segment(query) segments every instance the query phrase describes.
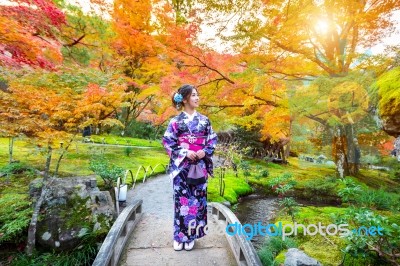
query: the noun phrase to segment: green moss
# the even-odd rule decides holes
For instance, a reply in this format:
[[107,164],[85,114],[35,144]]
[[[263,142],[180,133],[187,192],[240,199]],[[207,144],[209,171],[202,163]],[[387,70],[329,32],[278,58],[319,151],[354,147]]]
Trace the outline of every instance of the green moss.
[[372,170],[362,169],[361,168],[360,173],[357,177],[353,177],[353,181],[354,180],[358,181],[360,185],[367,185],[368,187],[377,189],[380,188],[390,191],[395,192],[400,192],[399,190],[400,186],[400,182],[394,180],[389,177],[389,173],[376,170]]
[[95,235],[100,236],[106,236],[108,233],[111,227],[112,227],[113,221],[110,221],[110,218],[103,214],[99,214],[97,217],[97,221],[101,226],[96,232],[95,230]]
[[263,265],[269,266],[273,265],[277,266],[284,262],[285,256],[287,249],[297,247],[296,242],[290,238],[286,238],[284,241],[280,236],[274,237],[267,237],[263,247],[257,252]]
[[60,212],[60,217],[66,221],[64,229],[70,229],[80,227],[93,228],[91,210],[86,207],[86,204],[90,197],[82,198],[77,195],[72,197],[67,201],[66,205],[62,207],[56,205],[55,208],[63,208]]
[[[297,241],[299,249],[301,249],[308,255],[316,259],[324,265],[338,265],[342,262],[344,254],[340,251],[346,247],[346,240],[338,235],[328,235],[324,237],[319,234],[312,236],[308,235],[304,236],[302,228],[299,228],[297,237],[292,237]],[[341,218],[348,208],[330,207],[301,207],[296,217],[296,222],[306,225],[320,223],[325,226],[334,222],[333,214]],[[352,258],[347,254],[344,265],[348,266],[353,265],[374,265],[375,261],[371,258],[364,259],[362,258]],[[400,214],[394,214],[389,211],[379,211],[379,214],[387,216],[391,224],[393,222],[397,223],[400,219]],[[286,224],[292,224],[291,218],[287,215],[280,214],[276,219],[275,225],[281,222],[283,226]],[[289,232],[290,228],[285,231]]]
[[345,213],[346,212],[346,208],[328,206],[326,207],[319,207],[310,206],[306,207],[301,207],[296,217],[298,221],[298,222],[307,223],[313,223],[317,222],[326,223],[330,223],[334,221],[332,217],[332,215],[341,215]]
[[394,115],[399,114],[400,106],[400,67],[398,67],[384,74],[378,79],[377,83],[379,98],[380,98],[379,103],[379,111],[381,116],[390,116]]
[[314,258],[319,261],[323,265],[338,265],[341,263],[343,256],[340,250],[341,247],[344,247],[344,243],[342,239],[338,237],[334,236],[328,236],[325,238],[319,235],[315,235],[311,240],[303,243],[298,247],[301,249],[308,255]]
[[285,259],[285,255],[287,251],[288,250],[284,250],[280,252],[275,258],[274,264],[277,265],[285,264],[284,263]]
[[220,188],[219,181],[218,173],[216,172],[214,178],[209,178],[208,189],[208,200],[218,202],[228,201],[232,204],[238,203],[237,202],[238,197],[246,195],[252,192],[252,189],[248,183],[246,183],[244,179],[240,177],[236,177],[232,171],[227,171],[224,178],[225,184],[225,189],[223,197],[219,195]]
[[103,143],[103,140],[105,144],[122,145],[141,146],[146,147],[163,147],[161,143],[161,140],[149,140],[134,138],[128,137],[124,137],[113,135],[92,135],[90,138],[96,143]]
[[[344,240],[337,235],[333,236],[326,236],[326,238],[318,234],[314,236],[304,235],[303,228],[298,226],[297,235],[293,238],[299,242],[299,248],[303,249],[305,253],[318,260],[324,265],[332,265],[331,262],[338,262],[335,265],[339,264],[341,256],[340,248],[344,246]],[[334,222],[333,214],[339,215],[343,214],[346,210],[345,208],[331,207],[314,207],[301,207],[296,217],[296,222],[305,225],[306,227],[310,224],[320,224],[326,226]],[[281,214],[276,219],[275,224],[282,223],[282,227],[287,224],[293,224],[290,216]],[[290,232],[291,228],[287,227],[285,231]]]

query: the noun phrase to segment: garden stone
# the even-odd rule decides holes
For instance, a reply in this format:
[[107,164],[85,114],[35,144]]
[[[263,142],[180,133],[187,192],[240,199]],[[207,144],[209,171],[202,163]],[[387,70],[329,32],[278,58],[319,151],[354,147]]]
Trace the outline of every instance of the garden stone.
[[[108,191],[100,191],[98,187],[91,187],[90,178],[81,178],[52,178],[48,181],[51,183],[44,195],[44,201],[40,210],[40,217],[37,223],[36,238],[36,243],[44,248],[58,250],[70,250],[75,248],[81,243],[81,237],[88,233],[93,233],[101,235],[106,235],[111,227],[116,217],[113,201]],[[36,198],[40,196],[43,185],[43,179],[36,179],[29,185],[29,192],[31,197]]]
[[336,166],[335,162],[331,161],[326,161],[326,163],[324,164],[332,166]]
[[316,259],[312,258],[307,255],[302,251],[296,248],[289,248],[286,254],[285,255],[285,259],[284,266],[323,266]]

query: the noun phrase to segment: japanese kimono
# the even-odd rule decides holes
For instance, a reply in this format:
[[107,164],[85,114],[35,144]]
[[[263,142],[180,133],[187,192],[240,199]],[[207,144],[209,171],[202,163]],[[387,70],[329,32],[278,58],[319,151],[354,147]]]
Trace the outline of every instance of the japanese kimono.
[[[170,158],[168,173],[173,182],[174,204],[174,237],[177,242],[190,242],[205,235],[204,228],[207,224],[207,180],[212,173],[213,164],[211,159],[217,142],[217,136],[212,129],[211,124],[208,118],[196,111],[192,116],[182,111],[180,114],[172,118],[163,137],[163,145],[167,152]],[[190,165],[194,163],[198,163],[203,171],[206,178],[206,182],[196,185],[187,184],[187,179]],[[197,151],[203,149],[206,155],[204,158],[196,162],[192,162],[186,157],[188,150]],[[190,232],[188,229],[190,224]]]

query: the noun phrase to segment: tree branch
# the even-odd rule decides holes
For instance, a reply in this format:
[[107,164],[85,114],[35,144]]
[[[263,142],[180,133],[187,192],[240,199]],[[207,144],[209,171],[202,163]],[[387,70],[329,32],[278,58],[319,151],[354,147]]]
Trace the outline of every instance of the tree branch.
[[[201,63],[202,67],[204,67],[208,69],[217,73],[218,74],[225,80],[232,84],[234,84],[236,83],[223,74],[218,70],[208,65],[202,60],[197,56],[193,55],[179,49],[175,49],[175,50],[184,54],[190,57],[194,58]],[[197,67],[199,67],[198,65]]]
[[199,87],[207,85],[211,83],[215,82],[219,83],[217,82],[225,80],[224,78],[219,78],[217,79],[211,80],[205,83],[203,83],[199,85],[195,86],[198,87]]

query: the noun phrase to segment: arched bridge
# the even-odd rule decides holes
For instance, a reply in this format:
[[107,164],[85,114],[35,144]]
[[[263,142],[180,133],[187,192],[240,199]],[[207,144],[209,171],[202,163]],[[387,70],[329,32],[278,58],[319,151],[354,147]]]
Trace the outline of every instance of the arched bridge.
[[119,265],[123,266],[160,265],[262,265],[252,244],[242,235],[229,236],[225,231],[226,225],[232,223],[239,222],[234,214],[225,206],[218,203],[208,202],[208,235],[196,241],[194,249],[190,251],[174,251],[173,246],[173,194],[172,185],[167,175],[163,175],[149,179],[144,183],[137,185],[134,190],[129,190],[127,205],[119,215],[101,247],[93,265],[98,266]]

